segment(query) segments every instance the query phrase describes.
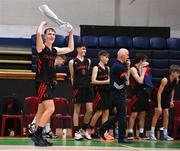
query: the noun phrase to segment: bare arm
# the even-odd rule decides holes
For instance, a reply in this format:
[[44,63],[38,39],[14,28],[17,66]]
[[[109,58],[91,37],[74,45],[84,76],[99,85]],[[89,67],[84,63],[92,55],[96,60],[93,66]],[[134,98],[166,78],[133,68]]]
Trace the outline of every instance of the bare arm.
[[158,107],[161,107],[161,95],[164,89],[167,84],[168,80],[167,82],[167,78],[163,78],[161,81],[161,82],[160,86],[158,90],[157,97]]
[[139,84],[143,84],[145,74],[146,70],[143,69],[141,75],[139,76],[136,68],[134,67],[133,66],[130,70],[130,73]]
[[73,63],[73,59],[69,61],[69,67],[70,75],[71,83],[73,86],[74,76],[74,72]]
[[42,36],[43,27],[48,24],[47,23],[46,21],[42,21],[38,27],[36,33],[36,49],[39,54],[44,48],[46,46],[43,44],[43,40],[41,34]]
[[58,54],[58,55],[65,54],[72,52],[74,49],[74,42],[73,35],[73,31],[72,29],[69,33],[69,36],[68,47],[58,48],[60,47],[53,47],[57,50]]
[[99,67],[95,66],[93,67],[92,76],[91,81],[92,79],[92,84],[98,84],[96,85],[103,84],[109,84],[109,78],[106,80],[96,80],[97,78],[98,68]]

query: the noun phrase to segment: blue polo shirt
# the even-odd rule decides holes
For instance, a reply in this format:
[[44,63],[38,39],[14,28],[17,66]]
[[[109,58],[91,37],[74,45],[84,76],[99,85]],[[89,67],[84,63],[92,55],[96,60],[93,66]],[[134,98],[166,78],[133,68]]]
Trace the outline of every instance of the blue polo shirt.
[[127,80],[125,76],[127,72],[128,69],[127,68],[123,63],[118,60],[116,60],[112,66],[111,68],[110,77],[110,88],[112,89],[119,90],[124,89],[125,83]]

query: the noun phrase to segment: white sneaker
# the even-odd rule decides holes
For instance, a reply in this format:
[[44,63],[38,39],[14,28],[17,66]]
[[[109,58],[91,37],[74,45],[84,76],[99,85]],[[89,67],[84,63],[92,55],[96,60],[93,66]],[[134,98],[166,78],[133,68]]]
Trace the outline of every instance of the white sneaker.
[[149,132],[149,137],[148,135],[149,140],[155,140],[153,141],[157,140],[157,139],[154,134],[153,132]]
[[36,124],[34,123],[32,123],[28,125],[29,131],[30,134],[34,134],[34,133],[36,130]]
[[90,134],[86,131],[82,129],[80,129],[81,134],[82,132],[82,137],[83,135],[86,139],[91,140],[92,139]]
[[171,137],[167,135],[164,135],[164,140],[171,141],[175,140]]
[[74,137],[75,140],[82,140],[83,138],[82,134],[80,133],[82,132],[77,131],[79,132],[75,132]]

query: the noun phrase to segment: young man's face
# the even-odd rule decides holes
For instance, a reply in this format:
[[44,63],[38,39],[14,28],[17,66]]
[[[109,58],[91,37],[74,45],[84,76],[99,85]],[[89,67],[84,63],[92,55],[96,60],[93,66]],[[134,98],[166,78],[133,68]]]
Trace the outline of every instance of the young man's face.
[[65,64],[65,60],[63,58],[59,57],[58,56],[55,60],[55,61],[54,65],[59,67]]
[[83,56],[87,55],[86,54],[86,47],[84,46],[80,47],[77,48],[78,55]]
[[45,35],[45,41],[49,43],[53,44],[55,39],[55,35],[56,35],[54,31],[50,30],[47,30],[46,34]]
[[175,71],[173,72],[172,73],[172,74],[175,79],[179,78],[180,74],[179,72]]
[[101,56],[100,57],[100,61],[101,61],[105,64],[107,64],[109,60],[109,56],[107,55],[103,55]]

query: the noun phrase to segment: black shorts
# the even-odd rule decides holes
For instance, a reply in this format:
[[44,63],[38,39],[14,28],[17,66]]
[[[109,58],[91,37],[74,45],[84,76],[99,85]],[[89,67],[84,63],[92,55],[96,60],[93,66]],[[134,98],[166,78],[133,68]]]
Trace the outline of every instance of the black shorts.
[[92,102],[93,98],[91,97],[93,96],[92,93],[92,88],[90,87],[85,87],[83,88],[73,88],[72,100],[74,104],[82,104],[90,102]]
[[149,96],[147,92],[142,90],[143,91],[140,91],[135,95],[132,97],[132,101],[134,102],[131,109],[132,112],[139,112],[148,111],[149,109]]
[[[161,107],[162,109],[166,109],[170,108],[170,99],[164,99],[162,100],[161,101]],[[156,98],[154,105],[155,109],[156,108],[158,107],[158,103]]]
[[109,109],[111,104],[110,103],[110,91],[105,89],[106,90],[97,90],[95,91],[95,95],[93,105],[94,110],[104,110]]
[[42,101],[49,100],[49,99],[53,99],[53,88],[51,84],[42,83],[38,82],[39,83],[35,83],[36,91],[36,95],[38,98],[38,103],[42,103]]

